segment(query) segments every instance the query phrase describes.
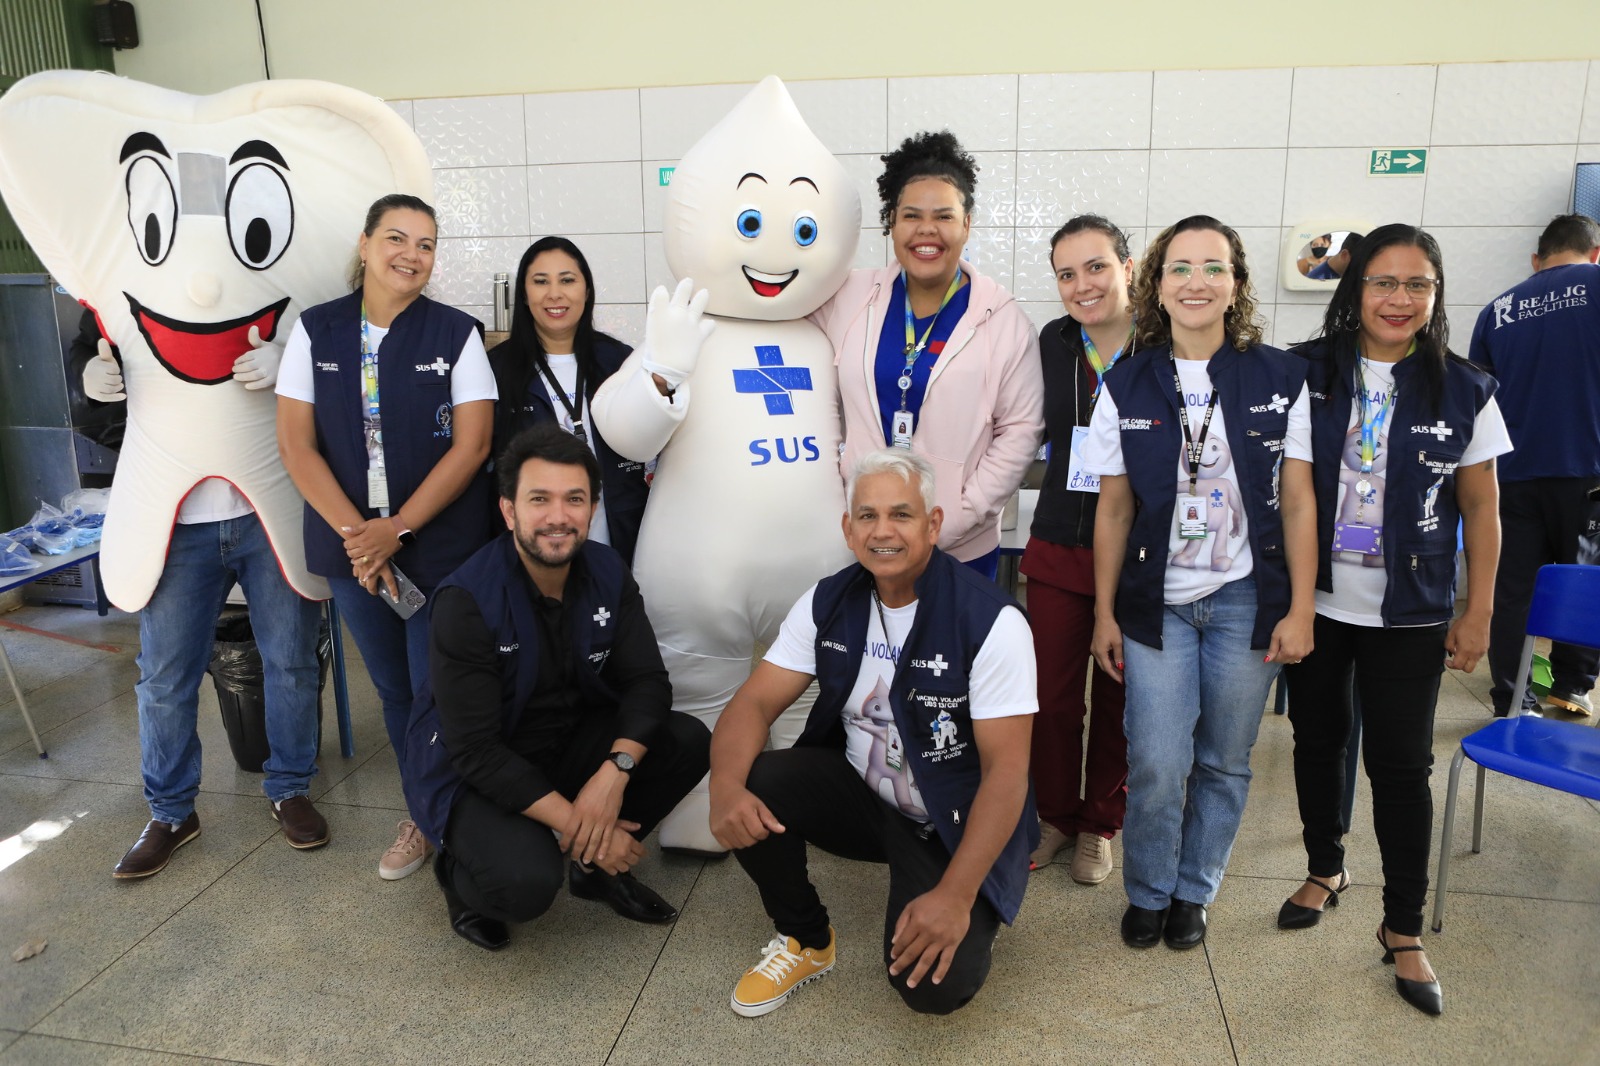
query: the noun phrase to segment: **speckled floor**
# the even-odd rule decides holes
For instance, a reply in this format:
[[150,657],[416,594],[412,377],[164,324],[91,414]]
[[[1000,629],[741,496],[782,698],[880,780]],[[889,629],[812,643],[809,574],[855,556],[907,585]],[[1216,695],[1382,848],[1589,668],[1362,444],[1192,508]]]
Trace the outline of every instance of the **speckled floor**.
[[[352,656],[356,758],[339,757],[330,692],[325,751],[313,795],[334,829],[329,847],[303,854],[283,844],[253,776],[234,769],[208,682],[201,703],[204,833],[154,879],[117,884],[109,870],[144,825],[133,692],[138,630],[129,616],[33,606],[0,618],[0,628],[51,756],[37,759],[9,690],[0,704],[0,1063],[19,1063],[562,1063],[814,1062],[1001,1063],[1600,1063],[1600,805],[1491,777],[1483,854],[1470,855],[1468,818],[1458,828],[1446,933],[1427,940],[1448,1001],[1446,1016],[1430,1020],[1400,1002],[1371,935],[1379,920],[1379,867],[1363,785],[1349,847],[1355,886],[1339,909],[1312,931],[1280,933],[1272,918],[1303,872],[1286,720],[1269,716],[1262,726],[1249,809],[1204,951],[1130,951],[1115,931],[1124,902],[1118,877],[1095,889],[1073,884],[1063,862],[1035,873],[1020,921],[1000,936],[988,985],[971,1007],[947,1019],[908,1013],[879,974],[877,949],[886,879],[881,869],[818,857],[814,871],[841,937],[837,970],[766,1019],[740,1019],[726,1007],[730,987],[769,936],[753,889],[732,862],[704,863],[651,854],[640,876],[683,909],[671,929],[632,925],[595,904],[564,897],[542,920],[514,930],[512,947],[492,956],[452,935],[431,876],[383,883],[374,866],[404,811],[393,757],[384,741],[374,693]],[[1436,796],[1457,739],[1488,721],[1486,676],[1447,676],[1438,715]],[[41,956],[16,964],[10,951],[35,938],[49,941]]]

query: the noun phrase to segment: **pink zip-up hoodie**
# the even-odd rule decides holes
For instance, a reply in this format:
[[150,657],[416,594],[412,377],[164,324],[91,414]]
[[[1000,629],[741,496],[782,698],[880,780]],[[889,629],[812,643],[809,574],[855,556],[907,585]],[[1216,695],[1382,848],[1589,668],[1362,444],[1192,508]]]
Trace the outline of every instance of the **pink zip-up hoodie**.
[[[999,513],[1018,488],[1043,436],[1043,384],[1037,331],[1008,291],[962,262],[972,290],[967,309],[932,369],[912,444],[936,469],[936,500],[945,513],[938,546],[963,562],[979,558],[999,546]],[[899,266],[854,271],[835,295],[810,318],[823,329],[834,346],[844,425],[843,475],[865,453],[886,446],[873,370],[879,341]]]

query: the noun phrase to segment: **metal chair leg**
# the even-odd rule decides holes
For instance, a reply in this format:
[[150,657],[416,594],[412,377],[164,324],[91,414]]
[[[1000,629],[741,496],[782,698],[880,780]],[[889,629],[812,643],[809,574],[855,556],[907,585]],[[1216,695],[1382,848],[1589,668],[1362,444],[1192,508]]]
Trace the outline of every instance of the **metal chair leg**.
[[339,731],[341,756],[351,758],[355,753],[348,692],[346,667],[342,637],[342,627],[338,610],[331,597],[326,603],[332,649],[332,668],[335,687],[336,715]]
[[1459,747],[1452,761],[1449,776],[1441,842],[1439,852],[1439,864],[1434,886],[1435,900],[1432,929],[1436,934],[1442,930],[1453,831],[1458,795],[1460,773],[1465,756],[1465,750]]
[[1475,855],[1481,852],[1481,840],[1486,780],[1486,771],[1484,767],[1478,765],[1476,777],[1476,789],[1474,809],[1474,820],[1472,851]]
[[18,681],[3,643],[0,641],[0,665],[2,665],[14,692],[24,721],[40,759],[47,759],[48,755],[37,732],[26,703],[21,685]]

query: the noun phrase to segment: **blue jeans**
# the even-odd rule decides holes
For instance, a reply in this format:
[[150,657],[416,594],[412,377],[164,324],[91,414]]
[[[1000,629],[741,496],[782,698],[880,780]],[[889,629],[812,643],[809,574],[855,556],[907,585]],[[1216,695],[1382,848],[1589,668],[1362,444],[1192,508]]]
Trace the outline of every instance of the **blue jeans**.
[[431,602],[407,619],[401,619],[382,598],[365,590],[353,576],[327,578],[343,624],[349,629],[380,699],[386,732],[397,757],[404,747],[404,739],[414,697],[428,675],[428,620],[434,588],[421,589]]
[[209,661],[217,618],[234,583],[241,585],[248,602],[253,632],[263,663],[266,726],[270,755],[265,764],[263,790],[271,801],[306,795],[317,767],[319,667],[315,648],[322,605],[299,595],[286,581],[256,514],[219,522],[174,525],[163,572],[149,601],[140,614],[140,679],[136,687],[145,796],[154,820],[177,824],[192,814],[201,779],[201,747],[197,732],[198,690]]
[[1124,726],[1128,749],[1128,795],[1124,828],[1124,883],[1130,904],[1149,909],[1163,909],[1174,899],[1203,904],[1214,901],[1241,821],[1251,775],[1249,762],[1269,690],[1280,665],[1263,663],[1265,651],[1250,648],[1257,610],[1255,581],[1249,577],[1229,582],[1216,592],[1192,603],[1164,608],[1161,650],[1124,637],[1126,692]]

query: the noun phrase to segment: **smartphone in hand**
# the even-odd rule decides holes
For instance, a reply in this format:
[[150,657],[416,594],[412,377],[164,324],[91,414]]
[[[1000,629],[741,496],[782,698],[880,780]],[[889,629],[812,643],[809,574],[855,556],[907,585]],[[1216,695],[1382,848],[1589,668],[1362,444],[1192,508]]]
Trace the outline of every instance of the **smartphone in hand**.
[[378,594],[395,612],[401,619],[408,619],[426,604],[426,597],[408,577],[394,564],[390,562],[390,568],[399,591],[399,598],[390,595],[388,585],[379,578],[378,583]]

